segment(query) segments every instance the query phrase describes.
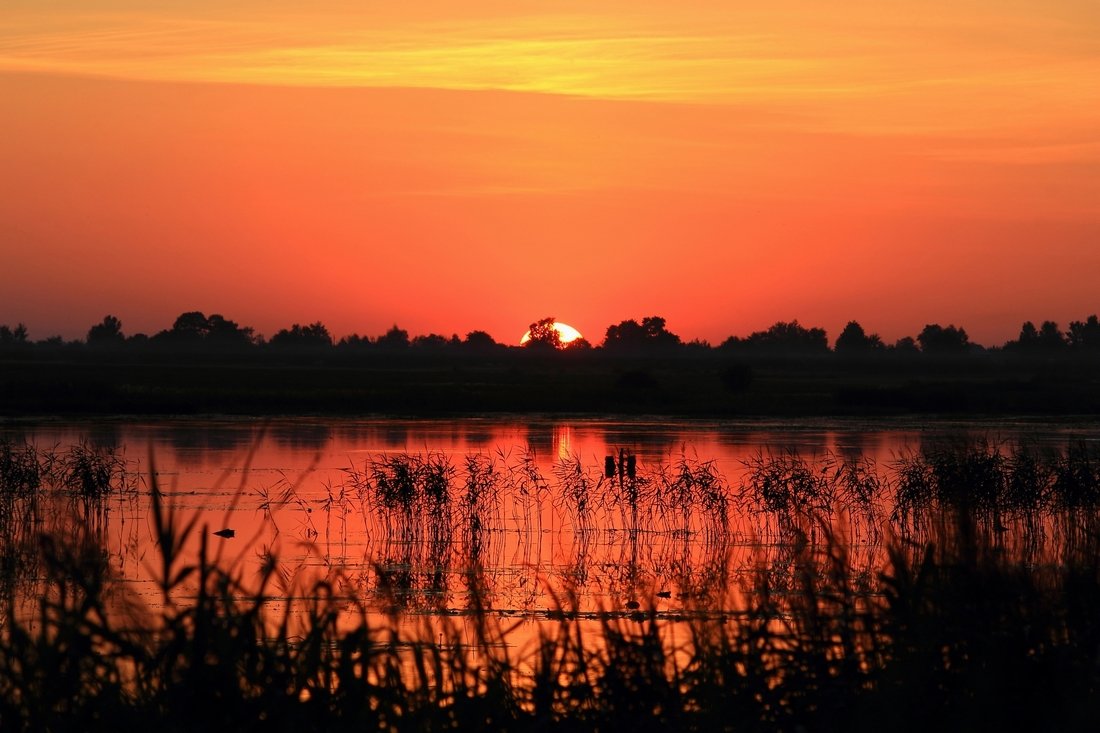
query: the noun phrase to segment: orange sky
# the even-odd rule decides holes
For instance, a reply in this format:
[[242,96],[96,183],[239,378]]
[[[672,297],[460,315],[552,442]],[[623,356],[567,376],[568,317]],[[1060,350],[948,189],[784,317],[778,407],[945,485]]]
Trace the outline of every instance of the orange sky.
[[0,323],[26,322],[33,338],[81,336],[107,312],[119,316],[127,333],[165,329],[182,310],[218,312],[269,335],[293,322],[324,321],[335,334],[379,334],[395,322],[413,333],[487,331],[499,340],[514,342],[534,319],[553,314],[598,342],[610,323],[660,313],[682,337],[718,341],[795,318],[835,334],[852,317],[891,341],[933,322],[962,324],[977,341],[993,345],[1015,336],[1023,319],[1069,322],[1100,310],[1100,4],[1091,1],[850,2],[829,11],[823,3],[507,2],[415,3],[291,2],[173,0],[150,10],[138,0],[6,0],[0,23]]

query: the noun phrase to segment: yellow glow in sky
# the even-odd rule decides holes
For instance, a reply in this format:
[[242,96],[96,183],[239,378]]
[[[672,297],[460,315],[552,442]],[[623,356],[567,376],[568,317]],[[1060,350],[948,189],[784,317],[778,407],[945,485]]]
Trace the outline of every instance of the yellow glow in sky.
[[870,132],[999,129],[1100,121],[1099,13],[1095,3],[1040,2],[994,3],[852,3],[831,12],[816,3],[779,2],[765,9],[706,2],[693,7],[599,2],[552,14],[536,4],[516,3],[509,12],[496,3],[468,3],[463,13],[439,2],[414,15],[350,9],[343,3],[330,4],[330,12],[263,11],[263,4],[241,2],[152,11],[127,2],[70,2],[42,11],[33,3],[19,1],[0,24],[0,70],[85,74],[137,79],[323,86],[404,87],[477,90],[491,89],[606,98],[762,106],[809,118],[817,125]]

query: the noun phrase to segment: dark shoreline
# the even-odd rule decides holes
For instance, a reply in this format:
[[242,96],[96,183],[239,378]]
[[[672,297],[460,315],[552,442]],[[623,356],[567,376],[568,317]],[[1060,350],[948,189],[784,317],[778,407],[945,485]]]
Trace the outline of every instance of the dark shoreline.
[[533,355],[525,353],[463,358],[399,355],[353,359],[304,353],[264,359],[220,354],[172,354],[142,355],[86,352],[74,355],[0,355],[0,417],[117,415],[152,416],[220,414],[234,416],[314,415],[397,415],[413,417],[511,413],[648,415],[693,418],[807,417],[1039,417],[1100,415],[1100,362],[1094,359],[1032,360],[989,355],[952,359],[931,358],[846,360],[836,357],[735,360],[713,356],[623,357],[597,353]]

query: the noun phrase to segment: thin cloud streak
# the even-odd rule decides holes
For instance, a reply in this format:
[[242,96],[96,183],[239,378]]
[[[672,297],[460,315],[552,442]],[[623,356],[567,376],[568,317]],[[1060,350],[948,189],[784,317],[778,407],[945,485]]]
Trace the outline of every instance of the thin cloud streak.
[[478,23],[417,23],[375,28],[363,23],[342,27],[276,20],[202,19],[110,14],[78,17],[63,25],[24,29],[10,22],[0,30],[0,70],[34,71],[137,79],[309,86],[409,87],[460,90],[502,90],[597,98],[702,104],[755,104],[809,116],[815,126],[877,134],[983,129],[987,126],[1035,127],[1073,116],[1100,121],[1100,93],[1093,81],[1100,76],[1100,60],[1089,43],[1062,24],[1052,24],[1054,36],[1069,39],[1068,52],[1034,42],[1024,53],[1017,48],[1023,29],[1013,20],[980,33],[980,18],[965,18],[958,28],[932,18],[906,27],[853,22],[848,29],[814,15],[785,27],[771,25],[772,19],[692,27],[681,21],[670,31],[658,31],[653,21],[594,16],[533,16]]

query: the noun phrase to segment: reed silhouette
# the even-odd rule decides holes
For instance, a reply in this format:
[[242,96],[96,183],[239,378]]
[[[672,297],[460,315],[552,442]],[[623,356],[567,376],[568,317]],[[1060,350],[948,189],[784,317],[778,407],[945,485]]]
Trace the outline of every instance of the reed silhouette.
[[[718,608],[686,596],[676,617],[656,613],[657,600],[675,595],[671,588],[625,599],[622,609],[580,614],[576,597],[566,589],[531,642],[515,645],[516,629],[491,604],[483,571],[473,565],[465,582],[467,606],[463,615],[424,615],[400,600],[417,581],[397,562],[377,570],[387,613],[377,614],[346,579],[351,568],[335,568],[331,576],[291,590],[280,585],[280,558],[268,553],[251,576],[243,565],[219,563],[196,519],[182,520],[153,479],[148,494],[156,543],[155,606],[127,594],[93,531],[40,535],[36,544],[41,587],[28,606],[16,590],[4,587],[4,622],[0,627],[0,724],[6,730],[196,729],[343,730],[537,729],[602,730],[627,726],[642,730],[968,730],[987,727],[1090,730],[1100,709],[1095,651],[1100,640],[1100,552],[1093,532],[1055,563],[1020,562],[980,532],[984,502],[1003,499],[998,478],[1024,455],[1095,483],[1094,456],[1071,446],[1045,456],[979,443],[906,457],[897,470],[922,462],[932,478],[931,502],[945,501],[943,523],[921,541],[888,540],[886,564],[877,580],[860,579],[852,543],[821,522],[815,538],[788,546],[784,559],[762,558]],[[440,507],[443,476],[449,499],[466,496],[455,515],[470,520],[486,492],[475,484],[497,481],[485,457],[475,458],[465,479],[449,475],[431,455],[412,456],[370,467],[360,477],[402,513],[419,502]],[[850,482],[833,462],[786,453],[749,461],[754,474],[743,487],[769,512],[796,513],[819,499],[787,501],[767,481],[779,471],[792,477],[786,496]],[[658,494],[706,506],[712,492],[725,493],[707,465],[688,461],[663,473],[635,472]],[[8,443],[1,453],[3,493],[28,498],[37,492],[74,489],[33,487],[50,460],[24,445]],[[571,482],[561,499],[571,502],[594,487],[567,462],[561,469]],[[546,479],[505,470],[500,479],[515,490]],[[956,501],[963,476],[985,487],[976,501]],[[519,473],[530,472],[522,457],[500,457]],[[609,503],[633,500],[609,485]],[[842,501],[843,492],[830,490],[819,501]],[[856,472],[857,494],[873,493]],[[701,588],[686,572],[680,588]]]

